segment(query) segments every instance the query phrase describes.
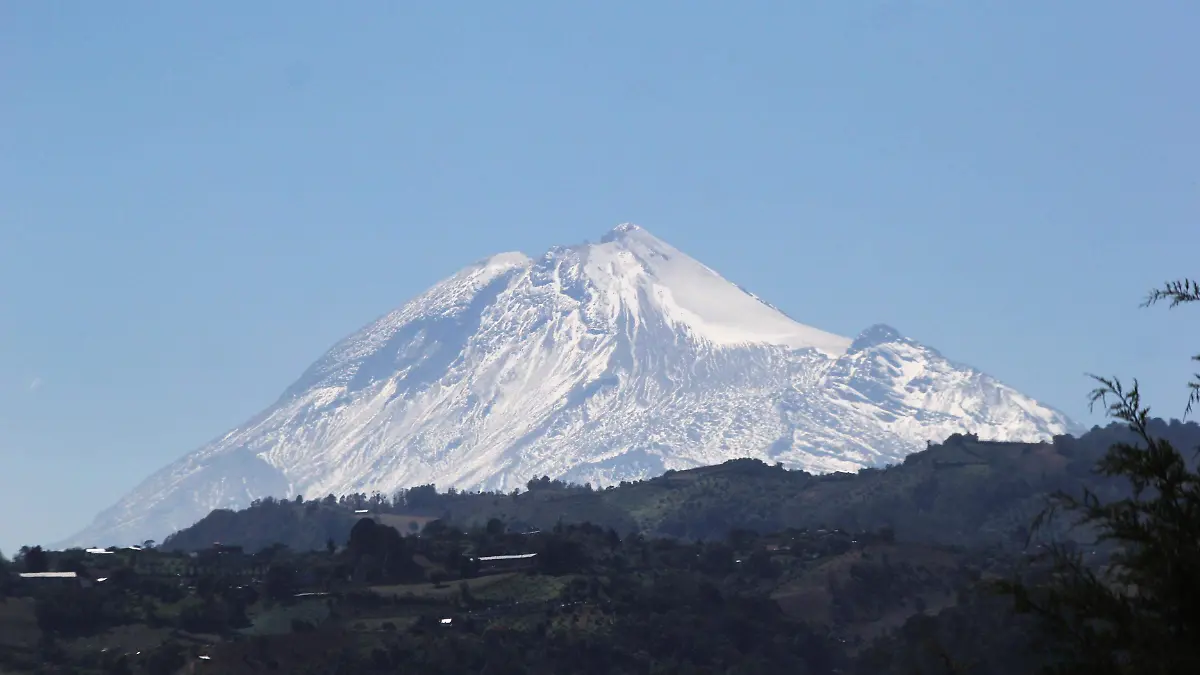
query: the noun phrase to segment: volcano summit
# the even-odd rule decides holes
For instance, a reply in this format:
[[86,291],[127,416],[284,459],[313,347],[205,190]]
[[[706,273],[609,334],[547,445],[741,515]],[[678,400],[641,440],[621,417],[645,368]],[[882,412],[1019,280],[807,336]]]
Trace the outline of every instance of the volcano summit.
[[636,225],[621,225],[593,244],[555,248],[539,258],[505,252],[469,266],[339,343],[308,369],[276,403],[245,424],[157,472],[68,543],[105,545],[159,539],[219,508],[241,508],[257,497],[384,491],[432,482],[443,488],[512,490],[541,475],[600,485],[749,456],[817,473],[886,464],[959,431],[986,439],[1031,441],[1077,430],[1064,415],[967,366],[959,364],[883,325],[871,326],[854,340],[803,325]]

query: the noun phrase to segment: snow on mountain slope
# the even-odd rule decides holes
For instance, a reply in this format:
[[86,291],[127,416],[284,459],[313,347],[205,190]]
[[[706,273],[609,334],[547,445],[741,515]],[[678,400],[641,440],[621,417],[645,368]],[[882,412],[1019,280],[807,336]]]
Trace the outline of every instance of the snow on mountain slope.
[[1003,440],[1036,440],[1075,429],[1063,415],[882,325],[851,340],[800,324],[639,227],[622,224],[595,244],[553,249],[537,260],[518,253],[503,253],[470,266],[334,346],[269,408],[251,421],[156,473],[67,544],[106,544],[158,539],[217,508],[245,506],[254,498],[397,489],[418,484],[511,490],[542,474],[601,485],[749,455],[813,471],[848,470],[889,462],[958,431]]
[[603,238],[599,246],[590,247],[584,259],[584,273],[600,292],[599,297],[614,312],[622,308],[641,309],[644,300],[648,310],[655,311],[670,324],[716,345],[763,344],[784,345],[795,349],[814,348],[833,357],[845,352],[851,340],[799,324],[777,310],[725,280],[720,275],[634,225],[626,224],[617,227]]

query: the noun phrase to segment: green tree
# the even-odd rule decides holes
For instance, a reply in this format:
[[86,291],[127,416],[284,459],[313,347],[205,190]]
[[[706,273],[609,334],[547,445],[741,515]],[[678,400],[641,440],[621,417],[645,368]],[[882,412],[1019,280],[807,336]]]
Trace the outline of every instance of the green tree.
[[26,573],[39,573],[49,571],[49,558],[47,554],[40,545],[30,547],[22,547],[18,556]]
[[[1055,544],[1048,551],[1049,578],[1040,583],[1008,582],[1002,588],[1014,596],[1018,610],[1038,615],[1060,653],[1050,672],[1107,675],[1200,673],[1200,476],[1180,451],[1151,432],[1149,408],[1143,405],[1137,382],[1127,389],[1118,378],[1096,377],[1099,384],[1090,397],[1093,405],[1104,405],[1109,416],[1125,422],[1132,433],[1130,440],[1114,444],[1095,467],[1100,476],[1126,479],[1132,488],[1131,497],[1103,502],[1090,489],[1077,496],[1058,491],[1034,524],[1034,531],[1062,512],[1075,515],[1075,524],[1096,533],[1098,546],[1111,546],[1114,551],[1106,567],[1089,565],[1081,549]],[[1200,284],[1181,280],[1151,293],[1145,306],[1168,300],[1171,306],[1200,301]],[[1189,384],[1188,413],[1200,399],[1200,375]]]

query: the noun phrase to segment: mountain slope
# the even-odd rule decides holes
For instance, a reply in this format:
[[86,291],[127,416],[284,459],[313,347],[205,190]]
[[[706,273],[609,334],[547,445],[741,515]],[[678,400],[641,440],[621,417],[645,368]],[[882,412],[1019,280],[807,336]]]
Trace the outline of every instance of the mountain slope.
[[253,497],[395,489],[423,483],[510,490],[541,474],[581,482],[606,483],[751,456],[819,472],[887,463],[958,431],[1002,440],[1038,440],[1074,428],[1063,415],[882,325],[869,329],[855,341],[802,325],[639,227],[623,224],[595,244],[553,249],[536,261],[520,253],[503,253],[470,266],[330,349],[270,408],[251,421],[153,475],[69,543],[90,544],[160,538],[218,508],[245,506]]

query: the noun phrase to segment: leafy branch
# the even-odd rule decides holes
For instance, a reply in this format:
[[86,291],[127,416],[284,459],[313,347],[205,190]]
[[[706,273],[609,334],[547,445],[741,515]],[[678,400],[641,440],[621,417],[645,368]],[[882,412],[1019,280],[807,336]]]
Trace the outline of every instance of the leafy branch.
[[[1150,409],[1144,405],[1137,380],[1127,389],[1119,379],[1092,376],[1099,385],[1089,396],[1091,407],[1103,406],[1108,417],[1126,422],[1134,440],[1114,444],[1094,468],[1100,476],[1125,478],[1131,486],[1131,496],[1105,503],[1086,488],[1079,497],[1060,491],[1051,495],[1046,508],[1034,520],[1030,537],[1061,513],[1075,514],[1073,527],[1085,527],[1096,533],[1096,545],[1110,545],[1114,551],[1105,567],[1090,566],[1080,552],[1058,542],[1049,546],[1041,561],[1048,563],[1047,578],[1035,585],[1019,580],[1003,582],[999,588],[1013,597],[1017,610],[1038,616],[1062,650],[1052,673],[1200,673],[1200,475],[1190,468],[1183,455],[1167,441],[1154,436],[1150,427]],[[1180,280],[1151,293],[1144,305],[1166,300],[1173,306],[1200,300],[1200,283]],[[1200,401],[1200,379],[1196,376],[1187,410]]]
[[[1182,304],[1194,302],[1200,302],[1200,283],[1190,278],[1166,283],[1163,288],[1153,290],[1142,303],[1142,307],[1149,307],[1161,301],[1169,301],[1169,308],[1174,308]],[[1188,385],[1191,390],[1185,412],[1190,414],[1194,406],[1200,403],[1200,373],[1195,373],[1192,380]],[[1191,360],[1200,361],[1200,355],[1194,355]]]

